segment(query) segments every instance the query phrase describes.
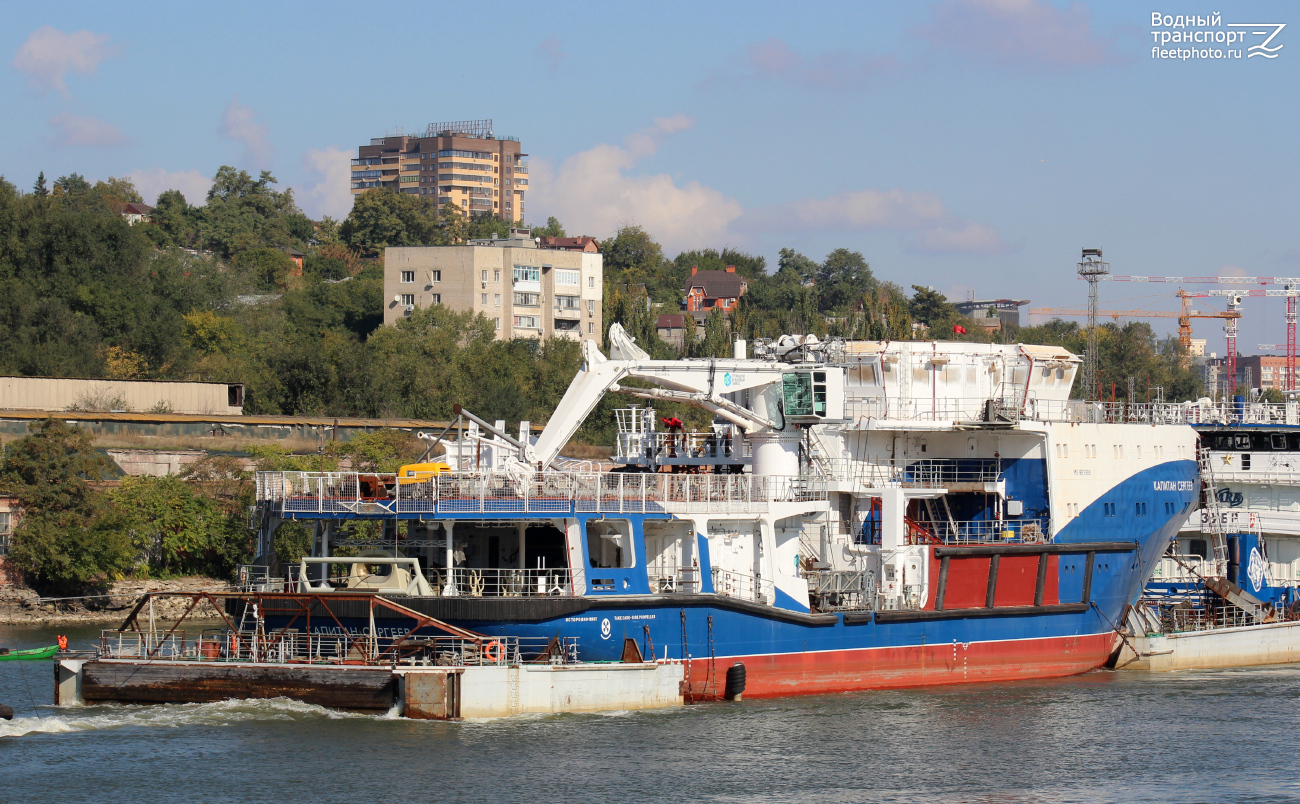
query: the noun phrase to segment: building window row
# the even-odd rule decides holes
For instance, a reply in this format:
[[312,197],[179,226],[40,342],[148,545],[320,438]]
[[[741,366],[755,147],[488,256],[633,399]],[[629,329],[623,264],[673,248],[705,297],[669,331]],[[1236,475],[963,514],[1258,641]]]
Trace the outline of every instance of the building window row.
[[515,282],[540,282],[541,276],[540,268],[536,267],[524,266],[515,265],[513,269],[513,278]]
[[540,320],[539,316],[517,315],[513,319],[515,328],[530,329],[540,329]]
[[538,306],[540,303],[540,294],[529,292],[514,292],[514,304],[518,306]]
[[[490,165],[482,165],[471,163],[447,162],[441,162],[436,165],[438,169],[470,170],[471,171],[491,173],[496,170]],[[429,168],[432,169],[434,165],[430,165]]]
[[479,152],[446,149],[438,151],[438,158],[453,157],[487,160],[492,160],[493,156],[490,152]]

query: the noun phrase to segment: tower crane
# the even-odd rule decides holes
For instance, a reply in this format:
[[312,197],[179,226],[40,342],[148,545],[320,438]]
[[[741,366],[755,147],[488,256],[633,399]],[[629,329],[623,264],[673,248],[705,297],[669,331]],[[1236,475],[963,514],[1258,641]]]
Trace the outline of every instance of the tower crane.
[[[1286,368],[1285,391],[1295,391],[1296,342],[1297,298],[1300,294],[1300,285],[1288,279],[1285,288],[1278,290],[1253,289],[1247,290],[1213,290],[1206,293],[1210,296],[1226,296],[1229,300],[1229,309],[1239,309],[1244,297],[1286,297],[1287,344],[1285,344]],[[1225,323],[1225,335],[1231,339],[1231,344],[1227,346],[1228,360],[1226,367],[1229,382],[1236,382],[1235,365],[1236,352],[1235,347],[1236,325],[1233,321]],[[1258,347],[1280,349],[1284,347],[1278,345],[1262,346]]]
[[[1121,276],[1106,274],[1090,280],[1191,284],[1256,285],[1283,285],[1281,290],[1210,291],[1210,295],[1230,297],[1229,309],[1234,309],[1231,299],[1237,296],[1278,296],[1287,298],[1286,315],[1286,346],[1287,390],[1295,391],[1297,299],[1300,294],[1300,278],[1229,276],[1177,277],[1139,276]],[[1230,339],[1227,349],[1227,369],[1230,382],[1235,382],[1236,350],[1235,345],[1237,331],[1235,321],[1226,321],[1225,326],[1225,340]],[[1090,290],[1096,287],[1092,284]]]
[[1235,329],[1236,320],[1241,317],[1241,312],[1231,307],[1228,312],[1204,312],[1191,309],[1191,298],[1205,298],[1217,293],[1213,291],[1196,293],[1188,292],[1180,289],[1177,293],[1181,304],[1181,310],[1177,312],[1167,311],[1130,310],[1123,311],[1109,310],[1084,310],[1060,308],[1037,308],[1028,311],[1030,315],[1049,315],[1061,317],[1088,317],[1093,311],[1096,315],[1109,317],[1115,320],[1122,318],[1178,318],[1178,335],[1181,348],[1180,364],[1183,369],[1190,369],[1191,327],[1191,319],[1225,319],[1225,328],[1229,326],[1233,328],[1232,337],[1234,346],[1236,334]]

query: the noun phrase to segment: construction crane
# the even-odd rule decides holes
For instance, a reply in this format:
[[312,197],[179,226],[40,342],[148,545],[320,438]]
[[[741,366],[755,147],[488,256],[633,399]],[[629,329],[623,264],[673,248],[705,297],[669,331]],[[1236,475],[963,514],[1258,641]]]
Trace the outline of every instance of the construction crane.
[[1180,312],[1137,310],[1116,311],[1110,310],[1083,310],[1059,308],[1037,308],[1028,311],[1030,315],[1047,315],[1061,317],[1086,317],[1091,315],[1111,317],[1113,321],[1122,318],[1178,318],[1178,333],[1181,349],[1180,364],[1183,369],[1190,369],[1191,327],[1191,319],[1225,319],[1225,326],[1233,326],[1232,340],[1235,347],[1235,321],[1241,317],[1241,311],[1232,309],[1226,312],[1205,312],[1192,310],[1190,299],[1207,297],[1218,294],[1214,291],[1198,293],[1191,293],[1180,289],[1176,294],[1180,300],[1181,308]]
[[[1207,295],[1229,297],[1229,310],[1239,308],[1244,297],[1286,297],[1287,343],[1283,346],[1274,345],[1270,348],[1285,349],[1286,361],[1285,391],[1295,391],[1297,299],[1300,291],[1297,284],[1288,280],[1284,288],[1280,290],[1269,290],[1257,289],[1236,291],[1224,290],[1209,291]],[[1226,368],[1228,381],[1234,384],[1236,380],[1235,367],[1236,352],[1235,348],[1236,322],[1228,322],[1225,326],[1225,332],[1231,340],[1231,344],[1227,347],[1228,361]]]
[[[1121,276],[1107,274],[1087,278],[1090,283],[1090,302],[1095,296],[1096,280],[1159,283],[1250,285],[1283,285],[1283,290],[1249,290],[1236,293],[1229,291],[1214,291],[1210,295],[1227,296],[1278,296],[1287,298],[1286,317],[1286,343],[1287,391],[1295,391],[1297,299],[1300,294],[1300,278],[1230,276],[1200,277]],[[1227,346],[1226,368],[1229,382],[1235,382],[1236,353],[1235,342],[1237,333],[1235,321],[1225,322],[1225,339],[1232,341]],[[1235,306],[1230,303],[1230,310]]]

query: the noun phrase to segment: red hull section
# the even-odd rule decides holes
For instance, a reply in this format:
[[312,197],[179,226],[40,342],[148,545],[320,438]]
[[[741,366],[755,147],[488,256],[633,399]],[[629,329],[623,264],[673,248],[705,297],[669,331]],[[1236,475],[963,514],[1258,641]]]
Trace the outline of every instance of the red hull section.
[[[1076,675],[1104,666],[1118,638],[1112,633],[1081,636],[934,645],[755,656],[719,657],[716,661],[720,697],[727,668],[739,661],[746,667],[745,697],[774,697],[955,684],[997,682]],[[689,669],[693,698],[714,697],[711,682],[705,692],[710,662],[695,659]]]

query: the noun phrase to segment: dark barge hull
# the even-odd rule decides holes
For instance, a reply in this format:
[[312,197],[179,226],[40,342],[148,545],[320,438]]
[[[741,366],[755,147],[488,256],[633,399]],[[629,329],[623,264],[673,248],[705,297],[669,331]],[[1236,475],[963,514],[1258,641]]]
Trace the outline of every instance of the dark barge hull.
[[389,669],[363,668],[276,666],[230,663],[212,664],[189,662],[182,663],[99,660],[85,663],[81,685],[81,697],[85,702],[162,703],[201,703],[232,699],[265,699],[282,697],[331,708],[364,711],[388,711],[398,702],[398,681]]

